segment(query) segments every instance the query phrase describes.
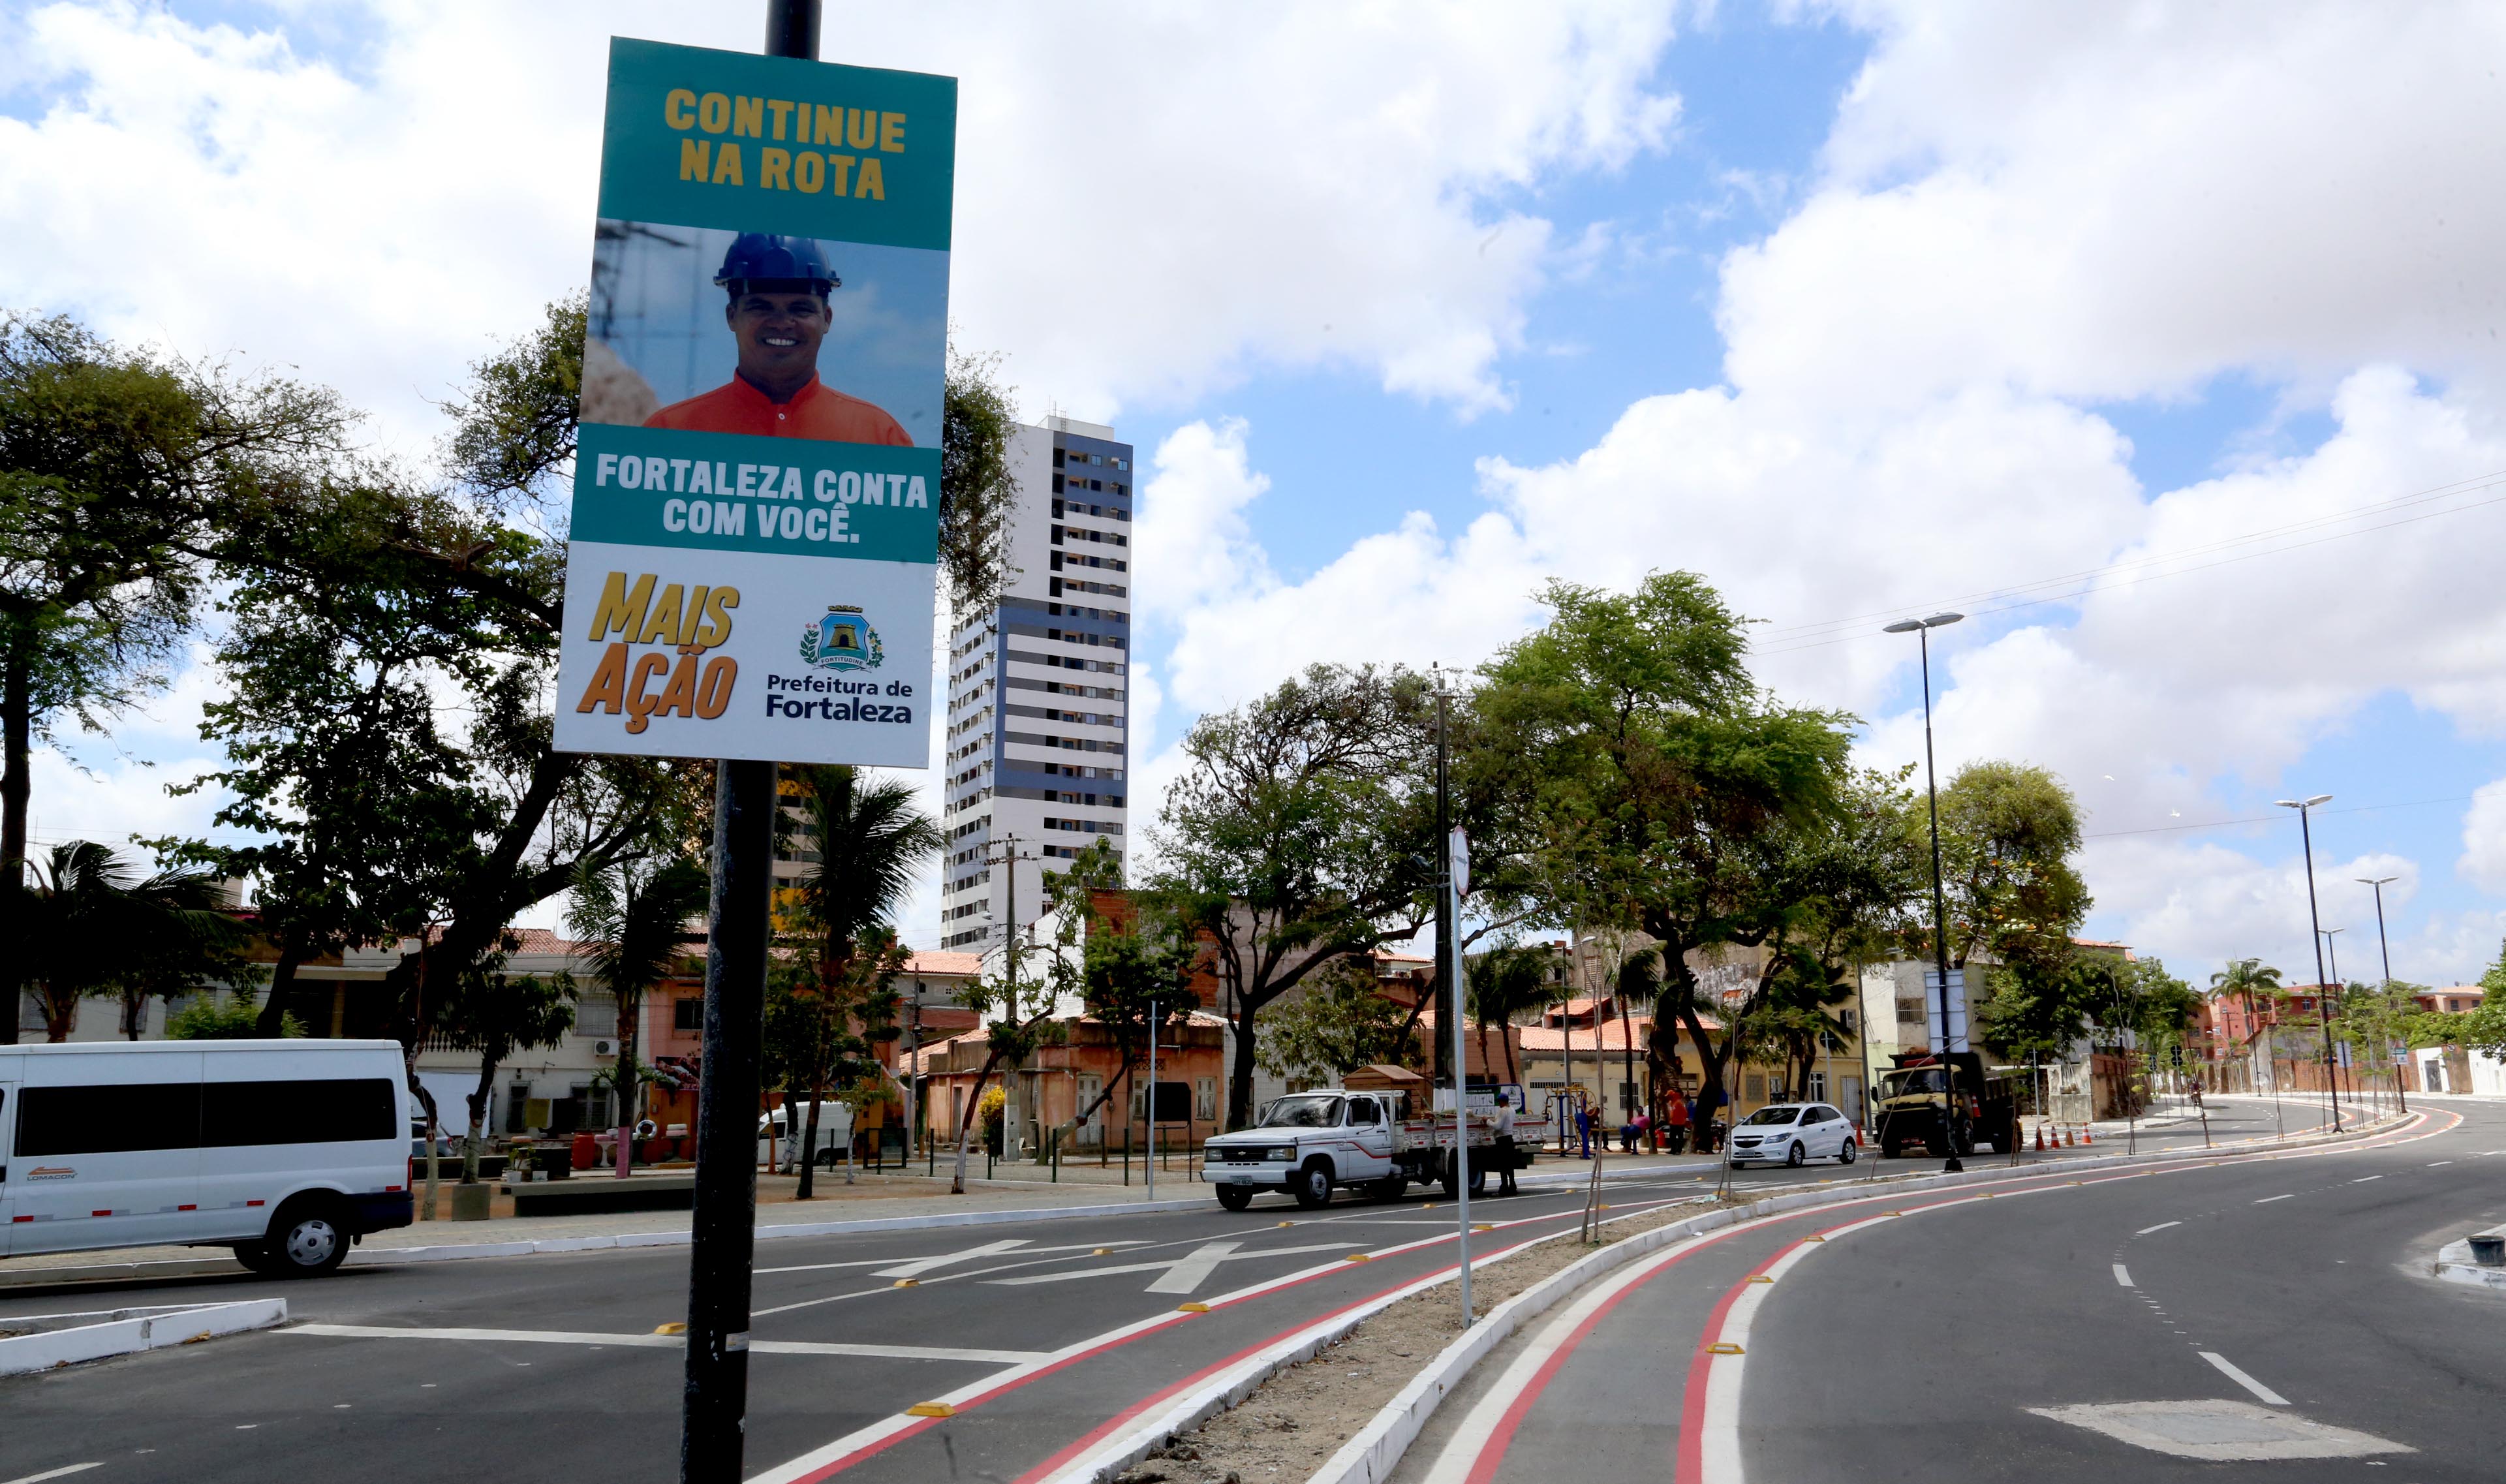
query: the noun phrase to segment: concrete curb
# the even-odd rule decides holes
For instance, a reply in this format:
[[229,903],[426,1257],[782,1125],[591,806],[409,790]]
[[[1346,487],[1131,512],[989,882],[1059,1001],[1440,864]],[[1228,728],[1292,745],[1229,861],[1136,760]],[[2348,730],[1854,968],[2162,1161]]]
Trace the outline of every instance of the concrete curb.
[[[105,1318],[98,1322],[0,1340],[0,1375],[29,1374],[80,1362],[194,1343],[226,1334],[283,1324],[288,1313],[284,1298],[268,1298],[185,1308],[128,1318]],[[116,1316],[132,1311],[103,1311]]]
[[[1532,1319],[1598,1277],[1666,1245],[1728,1226],[1801,1210],[1875,1198],[1883,1192],[1866,1186],[1782,1195],[1644,1232],[1589,1255],[1504,1303],[1440,1352],[1410,1383],[1310,1477],[1307,1484],[1384,1484],[1437,1408],[1477,1362]],[[2058,1169],[1995,1168],[1885,1180],[1885,1194],[1909,1193],[2072,1172],[2140,1167],[2258,1151],[2248,1150],[2161,1150],[2145,1156],[2112,1155],[2062,1161]],[[2402,1121],[2398,1115],[2341,1135],[2302,1136],[2287,1141],[2289,1145],[2353,1140]]]
[[[2433,1266],[2434,1276],[2449,1282],[2506,1289],[2506,1268],[2481,1266],[2473,1261],[2468,1237],[2441,1247]],[[2506,1225],[2488,1229],[2475,1235],[2506,1235]]]

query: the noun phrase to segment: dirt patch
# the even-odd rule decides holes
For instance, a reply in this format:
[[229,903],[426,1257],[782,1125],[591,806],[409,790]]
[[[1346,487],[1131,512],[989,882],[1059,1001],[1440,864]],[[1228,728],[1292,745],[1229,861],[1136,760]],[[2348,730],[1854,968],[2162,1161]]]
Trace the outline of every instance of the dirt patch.
[[[1407,1298],[1371,1317],[1312,1358],[1284,1367],[1239,1403],[1116,1476],[1119,1484],[1278,1484],[1307,1479],[1424,1368],[1460,1332],[1453,1287],[1449,1283]],[[1571,1228],[1565,1236],[1527,1247],[1473,1273],[1473,1311],[1479,1317],[1596,1249],[1579,1242]],[[1689,1200],[1606,1224],[1603,1246],[1710,1211],[1715,1201]]]

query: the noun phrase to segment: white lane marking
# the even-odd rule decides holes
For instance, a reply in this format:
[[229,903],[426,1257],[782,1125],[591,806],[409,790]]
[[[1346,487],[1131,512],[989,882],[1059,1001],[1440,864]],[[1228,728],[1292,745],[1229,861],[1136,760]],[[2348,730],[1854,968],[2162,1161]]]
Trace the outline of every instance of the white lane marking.
[[2380,1179],[2383,1177],[2381,1175],[2374,1175],[2358,1177],[2352,1180],[2351,1183],[2365,1182]]
[[7,1481],[7,1484],[39,1484],[43,1481],[54,1479],[102,1466],[100,1461],[67,1466]]
[[[678,1349],[684,1347],[684,1336],[455,1327],[409,1327],[307,1323],[274,1332],[288,1334],[355,1338],[459,1340]],[[846,1357],[920,1360],[947,1360],[992,1364],[1025,1364],[1038,1358],[1045,1353],[1026,1351],[752,1340],[749,1353]]]
[[2441,1160],[2428,1163],[2427,1168],[2434,1168],[2452,1164],[2453,1160]]
[[2136,1286],[2133,1283],[2125,1265],[2118,1263],[2112,1265],[2113,1276],[2118,1285],[2129,1288]]
[[1688,1254],[1704,1237],[1692,1237],[1636,1262],[1599,1285],[1541,1327],[1523,1350],[1467,1414],[1424,1476],[1420,1484],[1464,1484],[1511,1405],[1551,1358],[1591,1316],[1631,1286],[1651,1277],[1665,1265]]
[[875,1266],[889,1260],[885,1258],[877,1258],[769,1268],[753,1269],[754,1276],[802,1272],[823,1271]]
[[1219,1264],[1236,1251],[1243,1244],[1231,1241],[1205,1244],[1166,1266],[1163,1275],[1148,1285],[1145,1291],[1183,1294],[1190,1294],[1218,1270]]
[[[1733,1348],[1713,1355],[1709,1361],[1700,1422],[1700,1473],[1706,1484],[1740,1484],[1745,1479],[1738,1428],[1748,1335],[1757,1308],[1790,1269],[1818,1247],[1800,1241],[1762,1271],[1773,1283],[1748,1283],[1728,1310],[1716,1342]],[[1823,1232],[1828,1243],[1854,1232],[1902,1217],[1879,1215]],[[1958,1202],[1949,1202],[1923,1210],[1941,1210]]]
[[2200,1352],[2202,1357],[2260,1400],[2273,1406],[2285,1406],[2290,1404],[2286,1399],[2264,1385],[2217,1353]]
[[871,1276],[890,1279],[913,1278],[934,1269],[961,1261],[1014,1251],[1025,1248],[1026,1242],[1021,1239],[1009,1239],[985,1244],[960,1250],[907,1261],[875,1271]]
[[1361,1245],[1352,1243],[1329,1243],[1238,1251],[1239,1242],[1209,1243],[1182,1256],[1167,1260],[1109,1266],[984,1281],[997,1285],[1028,1285],[1097,1278],[1128,1273],[1158,1272],[1166,1275],[1150,1285],[1146,1292],[1191,1292],[1211,1274],[1219,1263],[1315,1252],[1347,1249]]
[[2134,1236],[2143,1236],[2183,1224],[2180,1220],[2161,1223],[2150,1227],[2139,1229]]
[[2278,1201],[2294,1198],[2292,1194],[2284,1194],[2267,1198],[2263,1198],[2251,1204],[2268,1204]]

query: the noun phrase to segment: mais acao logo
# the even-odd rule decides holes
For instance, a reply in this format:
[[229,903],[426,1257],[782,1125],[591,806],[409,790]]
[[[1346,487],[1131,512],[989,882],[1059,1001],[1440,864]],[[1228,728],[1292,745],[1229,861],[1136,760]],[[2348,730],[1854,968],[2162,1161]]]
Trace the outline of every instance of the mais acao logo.
[[609,572],[587,637],[596,642],[613,635],[575,709],[626,715],[626,732],[641,734],[655,713],[715,720],[729,707],[737,674],[737,662],[730,656],[702,657],[729,639],[740,596],[736,588],[671,583],[656,592],[657,574],[638,574],[630,586],[626,572]]

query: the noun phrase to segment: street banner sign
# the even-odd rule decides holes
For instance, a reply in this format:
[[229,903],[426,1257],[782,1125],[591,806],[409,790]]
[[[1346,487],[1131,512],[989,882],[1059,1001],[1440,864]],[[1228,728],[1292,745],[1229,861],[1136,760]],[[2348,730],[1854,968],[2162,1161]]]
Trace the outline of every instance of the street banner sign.
[[1965,978],[1963,969],[1951,969],[1948,976],[1949,987],[1948,1001],[1949,1022],[1945,1038],[1940,972],[1934,969],[1925,971],[1925,1000],[1930,1049],[1936,1056],[1946,1051],[1961,1053],[1970,1051]]
[[2336,1042],[2337,1063],[2343,1068],[2349,1068],[2352,1065],[2350,1043],[2344,1041]]
[[613,38],[579,416],[555,743],[566,751],[913,767],[928,766],[956,94],[953,78]]

